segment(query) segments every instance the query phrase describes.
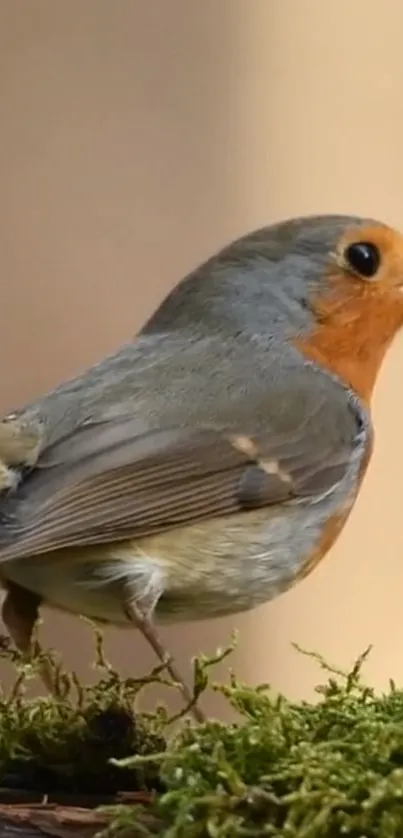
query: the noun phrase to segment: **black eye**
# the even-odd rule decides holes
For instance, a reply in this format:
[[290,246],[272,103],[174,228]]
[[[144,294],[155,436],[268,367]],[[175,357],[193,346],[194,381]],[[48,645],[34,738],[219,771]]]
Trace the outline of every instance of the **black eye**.
[[378,248],[372,242],[359,242],[350,244],[345,253],[345,257],[350,267],[357,273],[367,278],[373,277],[377,272],[380,266],[381,258]]

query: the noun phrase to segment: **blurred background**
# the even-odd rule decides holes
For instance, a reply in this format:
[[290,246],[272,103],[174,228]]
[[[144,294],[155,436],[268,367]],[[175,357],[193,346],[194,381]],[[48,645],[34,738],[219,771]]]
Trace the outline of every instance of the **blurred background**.
[[[311,0],[145,0],[0,0],[0,305],[1,365],[0,411],[5,412],[79,372],[129,339],[177,280],[229,240],[253,228],[290,215],[327,212],[363,213],[403,227],[403,54],[401,46],[403,7],[400,0],[339,0],[334,4]],[[387,359],[375,397],[376,451],[358,505],[336,547],[308,580],[273,603],[241,617],[164,630],[163,637],[186,671],[191,655],[228,643],[233,626],[240,630],[239,644],[230,664],[248,682],[268,681],[292,697],[310,697],[320,674],[315,665],[292,649],[292,641],[319,651],[337,665],[348,666],[369,643],[375,644],[365,671],[378,688],[392,677],[403,682],[403,541],[402,512],[403,336]],[[83,621],[44,611],[44,643],[59,647],[68,666],[91,679],[92,632]],[[146,671],[154,658],[136,632],[107,631],[107,650],[111,661],[125,673]],[[209,697],[207,709],[222,712],[216,696]],[[13,675],[3,666],[1,679]]]

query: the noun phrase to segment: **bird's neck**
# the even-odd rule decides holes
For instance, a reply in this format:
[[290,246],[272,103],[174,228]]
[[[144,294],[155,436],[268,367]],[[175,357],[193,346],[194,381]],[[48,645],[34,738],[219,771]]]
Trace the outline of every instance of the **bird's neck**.
[[321,304],[318,314],[317,326],[309,337],[305,336],[299,337],[297,343],[299,349],[305,356],[331,371],[347,384],[369,405],[378,374],[385,355],[396,334],[403,325],[403,296],[400,291],[397,295],[385,295],[384,300],[378,295],[366,294],[366,299],[353,295],[341,305],[333,304]]

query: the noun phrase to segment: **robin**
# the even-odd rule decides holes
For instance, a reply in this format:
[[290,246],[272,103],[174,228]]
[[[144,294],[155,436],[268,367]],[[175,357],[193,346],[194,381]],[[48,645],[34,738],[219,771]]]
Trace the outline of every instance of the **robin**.
[[[179,283],[158,308],[135,339],[111,357],[0,422],[0,458],[3,463],[4,490],[0,507],[0,575],[6,591],[2,618],[19,648],[28,653],[40,603],[115,625],[138,626],[161,658],[167,657],[153,621],[195,620],[246,611],[284,592],[311,572],[334,544],[354,505],[373,450],[373,432],[370,405],[376,377],[386,351],[403,321],[403,236],[380,222],[351,216],[323,216],[293,219],[253,232],[230,244]],[[171,673],[179,678],[171,659]]]

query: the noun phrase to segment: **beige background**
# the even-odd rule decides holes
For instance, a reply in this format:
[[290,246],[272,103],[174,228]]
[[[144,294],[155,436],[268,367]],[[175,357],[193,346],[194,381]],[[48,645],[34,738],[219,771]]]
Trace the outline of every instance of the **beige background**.
[[[334,4],[316,0],[86,0],[0,0],[0,284],[1,374],[0,409],[7,410],[84,368],[131,336],[173,283],[227,240],[265,222],[296,213],[345,211],[374,215],[403,227],[403,55],[401,47],[403,16],[402,0],[339,0]],[[210,651],[227,640],[233,624],[242,630],[234,664],[245,680],[268,680],[291,695],[311,695],[317,669],[291,649],[293,639],[346,666],[369,642],[376,644],[366,671],[382,687],[390,676],[403,680],[403,544],[402,515],[403,413],[402,386],[403,339],[397,342],[385,366],[374,404],[377,433],[376,453],[358,505],[337,547],[312,577],[281,599],[245,617],[165,631],[164,636],[183,664],[198,650]],[[92,635],[78,620],[46,614],[44,634],[47,642],[59,645],[67,662],[87,674]],[[153,660],[135,633],[108,632],[110,657],[128,672]]]

